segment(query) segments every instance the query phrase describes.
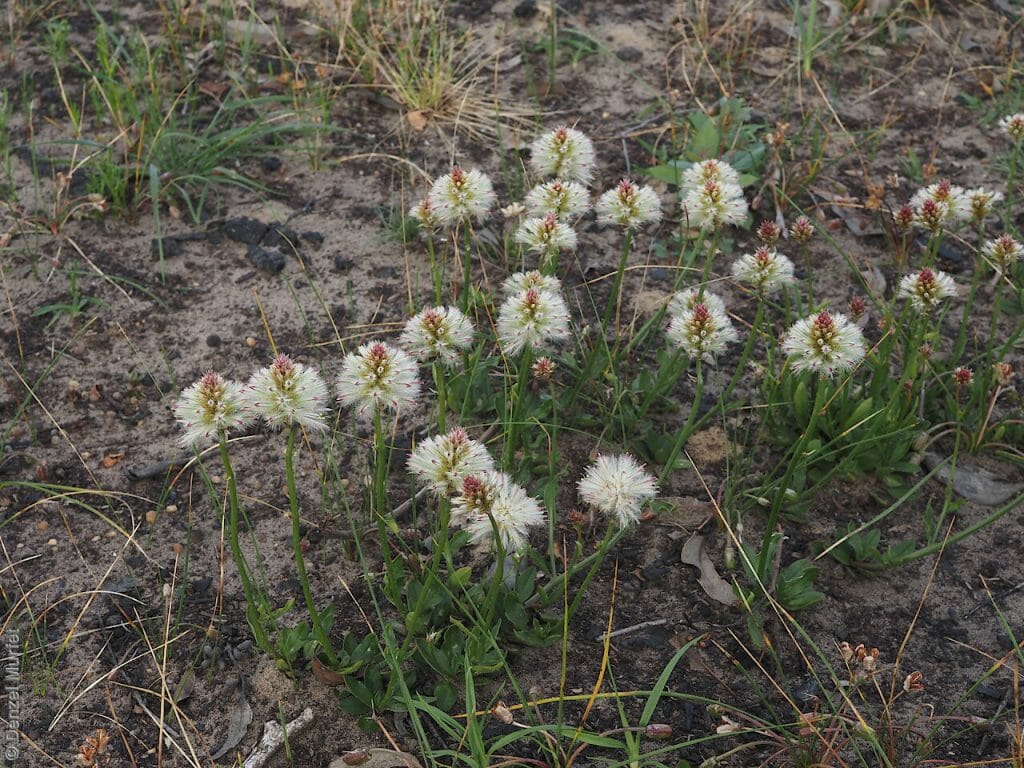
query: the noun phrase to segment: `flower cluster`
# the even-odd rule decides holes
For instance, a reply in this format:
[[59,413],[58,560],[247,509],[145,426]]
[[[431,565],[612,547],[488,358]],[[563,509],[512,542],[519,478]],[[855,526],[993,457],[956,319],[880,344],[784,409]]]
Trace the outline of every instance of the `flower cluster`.
[[952,229],[962,223],[971,219],[974,212],[972,208],[972,199],[969,192],[962,187],[953,184],[946,178],[919,190],[913,195],[909,203],[910,207],[914,213],[914,223],[926,230],[937,233],[945,229]]
[[451,497],[459,493],[466,478],[494,469],[494,461],[483,444],[470,438],[464,428],[456,427],[446,434],[427,438],[412,451],[408,463],[409,471],[428,487],[439,497]]
[[421,361],[437,360],[449,369],[458,363],[460,352],[471,347],[473,336],[473,324],[459,309],[452,307],[436,307],[423,310],[408,321],[400,338],[399,343]]
[[552,213],[562,220],[578,217],[586,212],[589,207],[589,195],[586,188],[582,184],[572,181],[564,181],[556,179],[542,183],[530,190],[525,199],[525,210],[531,217],[542,217]]
[[288,355],[281,354],[268,366],[255,373],[250,379],[243,393],[243,398],[247,407],[264,418],[271,427],[286,427],[297,424],[305,428],[319,431],[327,428],[325,417],[328,400],[327,386],[318,372],[300,363],[294,363]]
[[515,234],[515,240],[526,247],[530,251],[538,254],[544,259],[549,259],[557,256],[562,250],[574,250],[578,241],[575,231],[567,224],[558,218],[557,213],[551,212],[542,217],[526,219]]
[[546,516],[540,504],[506,474],[498,471],[487,471],[464,478],[461,495],[452,502],[452,522],[468,531],[472,542],[493,541],[496,533],[504,553],[514,555],[521,553],[528,544],[528,529],[545,524]]
[[956,285],[949,275],[941,271],[925,268],[914,274],[906,275],[901,279],[898,290],[898,296],[909,299],[918,310],[929,311],[940,305],[943,299],[956,295]]
[[737,341],[738,335],[725,310],[724,302],[718,297],[706,291],[702,294],[692,288],[674,296],[669,309],[670,320],[667,334],[669,341],[682,349],[691,357],[713,362],[715,356],[723,352],[727,344]]
[[662,215],[659,197],[650,187],[638,185],[628,179],[622,179],[616,187],[602,194],[595,205],[598,221],[604,224],[616,225],[628,229],[636,229],[646,224],[659,222]]
[[1016,144],[1020,144],[1024,139],[1024,113],[1015,113],[1001,118],[999,122],[1000,129]]
[[657,495],[657,487],[655,479],[630,454],[612,455],[601,455],[587,470],[578,483],[579,496],[588,504],[614,519],[620,528],[626,528],[637,522],[644,504]]
[[586,135],[576,129],[565,127],[560,127],[537,138],[531,145],[530,167],[538,175],[545,178],[553,177],[567,181],[573,181],[587,186],[593,177],[595,162],[595,151],[592,143]]
[[725,225],[740,224],[746,220],[748,210],[739,181],[739,174],[726,162],[719,160],[706,160],[694,164],[684,172],[681,186],[684,210],[690,224],[703,230],[714,231]]
[[861,361],[866,353],[863,335],[859,327],[852,323],[841,313],[831,313],[824,309],[818,314],[799,320],[789,330],[782,342],[782,349],[790,357],[793,370],[798,373],[807,370],[831,376],[849,371]]
[[995,239],[987,241],[981,248],[981,252],[984,257],[995,270],[997,281],[1008,274],[1014,264],[1018,262],[1024,254],[1024,246],[1010,235],[1003,235]]
[[402,350],[379,341],[374,341],[360,346],[357,351],[346,355],[336,382],[339,400],[343,405],[355,407],[359,414],[365,413],[369,408],[401,410],[413,404],[419,395],[420,385],[417,376],[417,367],[412,358]]
[[[477,170],[465,171],[456,165],[450,173],[439,178],[434,181],[427,199],[428,208],[432,215],[431,221],[441,224],[451,224],[472,219],[483,220],[495,203],[496,197],[489,177]],[[423,219],[414,211],[413,215],[425,224]]]
[[244,401],[242,385],[222,378],[219,374],[211,371],[183,391],[173,409],[175,417],[183,429],[182,444],[189,447],[218,439],[232,429],[240,428],[250,421]]
[[782,287],[795,283],[793,262],[787,257],[778,253],[767,245],[762,245],[751,254],[746,254],[733,263],[732,274],[736,280],[751,285],[761,297],[777,292]]
[[497,324],[498,336],[505,354],[514,356],[526,349],[540,348],[566,339],[570,334],[568,309],[561,294],[559,280],[550,277],[543,280],[552,287],[531,287],[512,293],[503,303],[500,309]]

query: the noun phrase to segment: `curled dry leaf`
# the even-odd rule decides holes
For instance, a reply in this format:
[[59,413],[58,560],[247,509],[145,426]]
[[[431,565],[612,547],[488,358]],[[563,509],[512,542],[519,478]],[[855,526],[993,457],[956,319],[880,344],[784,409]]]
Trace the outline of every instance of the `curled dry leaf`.
[[704,591],[713,599],[723,604],[732,606],[737,600],[731,585],[719,576],[705,550],[704,544],[705,540],[703,536],[694,536],[687,541],[682,550],[681,557],[681,563],[696,567],[700,574],[698,582]]
[[212,760],[217,760],[227,754],[237,746],[245,736],[247,730],[253,719],[253,712],[243,694],[239,693],[235,706],[231,714],[227,727],[227,732],[223,743],[211,756]]
[[388,749],[374,748],[353,750],[331,761],[328,768],[349,768],[353,766],[360,766],[360,768],[423,768],[420,763],[412,754]]

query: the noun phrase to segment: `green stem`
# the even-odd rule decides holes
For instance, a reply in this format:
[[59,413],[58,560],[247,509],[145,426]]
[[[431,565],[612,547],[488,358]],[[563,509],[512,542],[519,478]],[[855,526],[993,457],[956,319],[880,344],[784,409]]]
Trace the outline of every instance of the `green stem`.
[[630,254],[633,238],[633,233],[631,229],[626,229],[624,243],[611,293],[610,293],[602,321],[602,333],[606,333],[614,310],[616,319],[616,339],[618,339],[619,329],[619,319],[621,308],[621,297],[623,277],[628,258]]
[[471,291],[471,227],[467,221],[465,224],[465,231],[464,244],[462,254],[463,276],[463,287],[461,301],[461,310],[465,313],[469,313],[469,307]]
[[293,552],[305,602],[315,637],[333,666],[337,664],[337,658],[330,640],[323,628],[320,614],[317,609],[313,598],[305,565],[301,542],[300,514],[294,467],[294,458],[295,440],[297,429],[293,424],[289,429],[285,458],[285,464],[291,519]]
[[595,562],[603,558],[606,552],[615,546],[618,541],[628,533],[630,529],[624,528],[618,528],[613,534],[597,551],[579,561],[560,574],[555,575],[547,585],[538,589],[534,596],[526,600],[526,605],[530,606],[540,602],[543,606],[548,604],[554,592],[563,590],[565,584],[574,576],[584,568],[592,567]]
[[704,384],[702,369],[703,362],[698,358],[696,365],[696,382],[694,394],[687,420],[683,427],[679,431],[671,452],[662,469],[659,479],[659,485],[663,485],[667,477],[674,467],[675,463],[687,440],[692,434],[696,423],[699,406],[703,396]]
[[254,586],[250,578],[246,561],[240,546],[238,529],[240,508],[237,491],[236,480],[227,447],[227,436],[222,431],[219,436],[219,448],[228,489],[229,509],[229,523],[228,527],[229,543],[242,585],[247,604],[247,618],[257,644],[267,654],[273,656],[274,651],[262,622],[263,616],[269,613],[264,601]]
[[378,405],[374,412],[374,476],[372,492],[373,513],[381,520],[385,513],[385,494],[387,463],[386,448],[382,422],[381,409]]
[[446,432],[447,396],[447,388],[445,371],[440,361],[435,360],[432,365],[432,373],[438,398],[438,415],[437,420],[438,432],[442,434]]
[[510,402],[507,409],[508,413],[508,421],[505,432],[506,437],[503,452],[503,466],[506,471],[510,471],[519,439],[520,426],[524,418],[523,408],[526,397],[526,385],[528,381],[532,362],[532,347],[526,346],[522,352],[517,370],[517,379],[515,388],[511,393]]
[[611,547],[612,542],[616,539],[614,526],[610,521],[605,535],[595,554],[593,561],[583,581],[578,589],[569,607],[567,614],[567,619],[571,619],[578,608],[580,602],[586,594],[589,584],[597,572]]
[[775,494],[762,542],[758,560],[757,574],[763,583],[767,583],[767,575],[766,571],[772,535],[782,509],[788,487],[798,465],[804,462],[804,450],[807,444],[813,438],[819,417],[824,406],[827,387],[820,378],[816,378],[815,384],[816,390],[814,405],[806,428],[794,449],[780,484]]
[[433,236],[433,232],[428,232],[427,245],[434,292],[435,304],[440,305],[443,303],[443,271],[439,266],[437,261]]

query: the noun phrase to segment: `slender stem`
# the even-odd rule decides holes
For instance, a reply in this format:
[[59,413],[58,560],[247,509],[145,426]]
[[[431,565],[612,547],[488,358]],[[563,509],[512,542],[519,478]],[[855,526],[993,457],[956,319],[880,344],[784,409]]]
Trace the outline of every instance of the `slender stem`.
[[435,360],[432,365],[432,373],[438,398],[438,415],[437,419],[438,431],[442,434],[446,432],[447,396],[447,388],[445,372],[444,368],[439,360]]
[[469,222],[465,222],[464,240],[464,244],[462,252],[463,276],[463,287],[461,301],[461,308],[464,313],[469,311],[469,307],[471,291],[471,228]]
[[293,552],[305,602],[315,637],[333,666],[337,664],[337,658],[330,640],[323,628],[320,614],[317,609],[313,598],[305,565],[301,542],[300,514],[294,467],[294,458],[295,440],[297,429],[293,424],[289,429],[285,458],[285,466],[291,518]]
[[436,256],[434,240],[432,232],[428,232],[427,245],[433,285],[434,292],[435,304],[439,305],[443,303],[443,271],[439,266]]
[[250,578],[246,561],[239,542],[239,514],[240,510],[235,475],[228,451],[226,434],[222,431],[219,436],[219,448],[228,489],[229,511],[229,522],[228,527],[229,543],[242,585],[247,604],[247,618],[258,646],[272,657],[274,652],[262,621],[264,613],[261,609],[265,607],[263,598],[255,588]]
[[580,560],[565,571],[556,575],[544,586],[539,588],[533,597],[527,600],[526,605],[530,606],[539,601],[546,606],[555,591],[562,591],[566,582],[583,569],[593,565],[595,561],[603,558],[607,550],[613,548],[617,542],[632,529],[620,528],[615,530],[606,546],[603,541],[601,548]]
[[804,449],[814,435],[819,417],[826,401],[827,386],[821,379],[817,378],[815,382],[816,391],[814,404],[807,427],[803,433],[794,449],[780,484],[774,497],[759,554],[757,572],[763,583],[767,581],[766,569],[772,535],[783,505],[788,487],[798,465],[804,461]]
[[703,361],[698,358],[696,364],[696,382],[694,394],[687,420],[683,427],[679,431],[671,452],[662,469],[659,479],[659,484],[663,484],[674,467],[675,463],[687,440],[691,436],[696,425],[700,402],[703,398],[704,382],[702,367]]
[[621,298],[623,277],[628,258],[630,254],[633,238],[633,229],[626,229],[624,243],[613,285],[605,310],[602,323],[602,333],[606,333],[614,310],[616,321],[616,339],[618,339],[619,329],[619,319],[621,308]]
[[385,493],[387,462],[386,449],[382,421],[381,409],[378,405],[374,412],[374,475],[372,495],[373,512],[377,515],[378,519],[382,519],[385,512]]
[[515,389],[510,393],[511,397],[508,409],[508,422],[506,426],[506,437],[503,452],[503,466],[506,470],[510,470],[518,444],[521,423],[524,419],[524,404],[526,397],[526,385],[528,381],[532,362],[532,347],[526,346],[522,352],[517,370],[517,379]]
[[571,618],[575,613],[579,606],[580,602],[586,593],[590,582],[596,574],[604,559],[611,547],[611,543],[615,537],[615,527],[610,521],[605,535],[595,554],[594,559],[583,581],[578,589],[569,607],[567,614],[567,618]]

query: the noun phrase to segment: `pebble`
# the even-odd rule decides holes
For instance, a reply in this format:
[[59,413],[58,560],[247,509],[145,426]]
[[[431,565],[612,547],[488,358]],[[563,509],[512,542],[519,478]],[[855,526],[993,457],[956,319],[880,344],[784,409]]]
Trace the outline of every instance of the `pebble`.
[[252,264],[259,269],[275,274],[281,272],[285,265],[285,256],[281,253],[277,251],[271,251],[256,245],[251,245],[248,250],[247,257]]
[[235,241],[250,245],[256,245],[261,241],[269,225],[249,217],[238,217],[225,222],[223,226],[223,233]]
[[47,541],[47,545],[51,547],[56,547],[58,542],[55,538],[51,538]]
[[249,336],[245,339],[245,345],[251,349],[255,348],[257,341],[255,337]]
[[318,247],[322,245],[325,239],[324,235],[315,231],[305,231],[301,233],[301,237],[315,247]]
[[36,522],[35,527],[36,531],[41,532],[46,531],[49,527],[49,523],[45,520],[41,520]]
[[354,266],[354,262],[352,259],[339,254],[335,256],[333,261],[335,270],[339,272],[347,272]]
[[280,171],[283,166],[282,158],[272,155],[263,157],[260,162],[261,168],[268,173],[275,173]]
[[165,507],[165,512],[173,514],[177,512],[178,508],[176,504],[170,504]]
[[146,512],[145,519],[148,524],[152,525],[156,521],[157,515],[156,510],[150,510]]
[[212,475],[210,478],[210,482],[215,485],[219,485],[222,481],[222,477],[218,475]]
[[515,6],[513,10],[513,15],[518,19],[528,19],[533,17],[538,11],[537,3],[536,0],[523,0]]
[[642,51],[637,48],[631,46],[627,46],[620,49],[616,52],[616,56],[622,61],[627,62],[638,62],[643,56]]
[[[176,238],[152,238],[150,242],[151,254],[153,259],[168,258],[173,258],[181,255],[183,248],[181,241]],[[161,252],[161,244],[162,246],[162,255]]]
[[180,556],[184,551],[184,547],[181,543],[175,542],[171,544],[171,549],[174,554]]
[[221,337],[216,334],[209,334],[206,338],[206,343],[208,347],[215,348],[221,345],[222,341]]

